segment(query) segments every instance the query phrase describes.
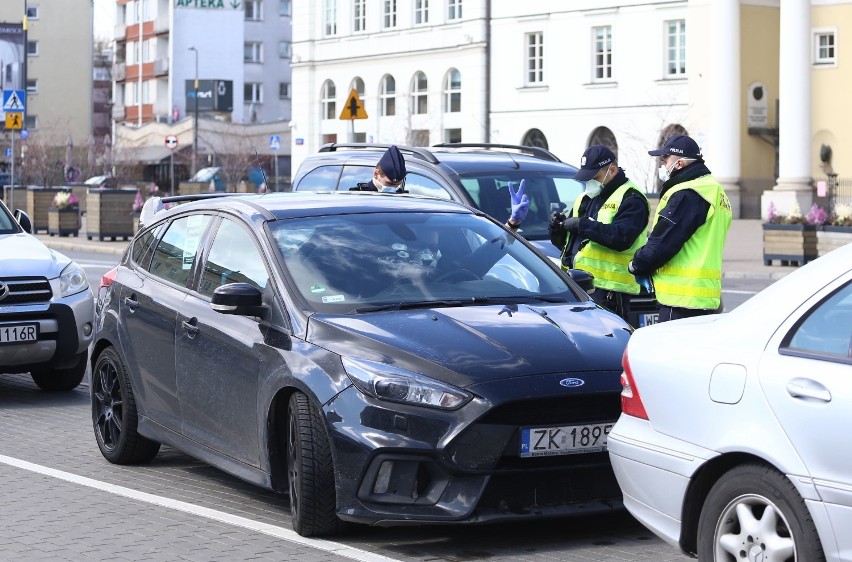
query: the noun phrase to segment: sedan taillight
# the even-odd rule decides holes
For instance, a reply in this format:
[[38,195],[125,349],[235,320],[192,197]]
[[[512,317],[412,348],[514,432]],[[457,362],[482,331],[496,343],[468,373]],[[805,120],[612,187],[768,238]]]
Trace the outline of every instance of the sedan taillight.
[[627,350],[625,349],[622,360],[623,372],[620,379],[622,386],[621,399],[622,413],[647,420],[649,419],[635,382],[628,358]]

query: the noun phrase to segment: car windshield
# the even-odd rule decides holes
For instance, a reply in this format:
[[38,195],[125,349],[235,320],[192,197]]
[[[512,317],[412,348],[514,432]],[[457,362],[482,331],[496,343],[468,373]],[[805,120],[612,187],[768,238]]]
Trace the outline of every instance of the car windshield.
[[573,172],[537,171],[526,171],[491,173],[474,173],[461,176],[460,182],[475,204],[483,211],[499,221],[504,221],[509,218],[511,210],[511,200],[507,183],[512,182],[516,187],[525,178],[525,192],[530,200],[529,212],[519,231],[525,238],[535,240],[548,239],[548,225],[550,212],[557,207],[560,211],[572,206],[576,198],[584,189],[583,184],[573,179]]
[[411,308],[437,306],[460,306],[496,303],[507,305],[534,302],[576,302],[582,299],[550,264],[502,228],[483,217],[468,214],[446,213],[365,213],[274,221],[268,224],[293,285],[310,308],[318,312],[339,313],[357,313],[388,308]]

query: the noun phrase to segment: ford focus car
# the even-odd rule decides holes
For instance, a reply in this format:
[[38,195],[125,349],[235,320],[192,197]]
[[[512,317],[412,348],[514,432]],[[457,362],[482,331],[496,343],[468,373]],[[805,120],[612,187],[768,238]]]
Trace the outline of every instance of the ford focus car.
[[161,444],[168,444],[257,485],[289,494],[293,528],[304,536],[335,533],[345,521],[381,525],[493,521],[598,512],[621,508],[621,496],[607,457],[607,434],[620,413],[620,359],[632,330],[616,316],[596,306],[580,286],[530,245],[479,211],[453,202],[406,196],[351,193],[334,194],[296,193],[207,198],[183,203],[148,217],[116,267],[103,276],[98,292],[91,392],[94,434],[102,454],[114,464],[152,461]]
[[852,561],[852,451],[848,430],[852,421],[852,244],[828,253],[776,282],[729,314],[682,320],[636,330],[624,357],[623,413],[610,435],[610,456],[629,511],[660,537],[705,561]]

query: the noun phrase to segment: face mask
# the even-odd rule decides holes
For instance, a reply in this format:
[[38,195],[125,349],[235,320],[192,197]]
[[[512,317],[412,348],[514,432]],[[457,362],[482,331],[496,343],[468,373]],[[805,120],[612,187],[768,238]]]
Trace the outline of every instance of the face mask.
[[680,160],[676,160],[668,170],[665,165],[666,164],[662,164],[658,170],[658,175],[661,181],[664,182],[668,181],[670,178],[671,172]]
[[[602,182],[594,179],[590,179],[586,183],[584,194],[585,194],[592,198],[596,197],[602,190],[604,186]],[[607,181],[609,174],[609,167],[603,179],[603,183]]]

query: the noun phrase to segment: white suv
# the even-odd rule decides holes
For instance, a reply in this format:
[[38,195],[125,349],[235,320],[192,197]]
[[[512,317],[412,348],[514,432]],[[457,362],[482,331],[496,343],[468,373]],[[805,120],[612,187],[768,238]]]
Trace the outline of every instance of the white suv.
[[84,271],[79,265],[62,254],[47,248],[31,234],[31,220],[24,212],[16,211],[14,215],[0,201],[0,373],[29,373],[40,388],[53,391],[70,390],[78,386],[85,374],[88,356],[88,347],[92,339],[94,310],[93,296]]

